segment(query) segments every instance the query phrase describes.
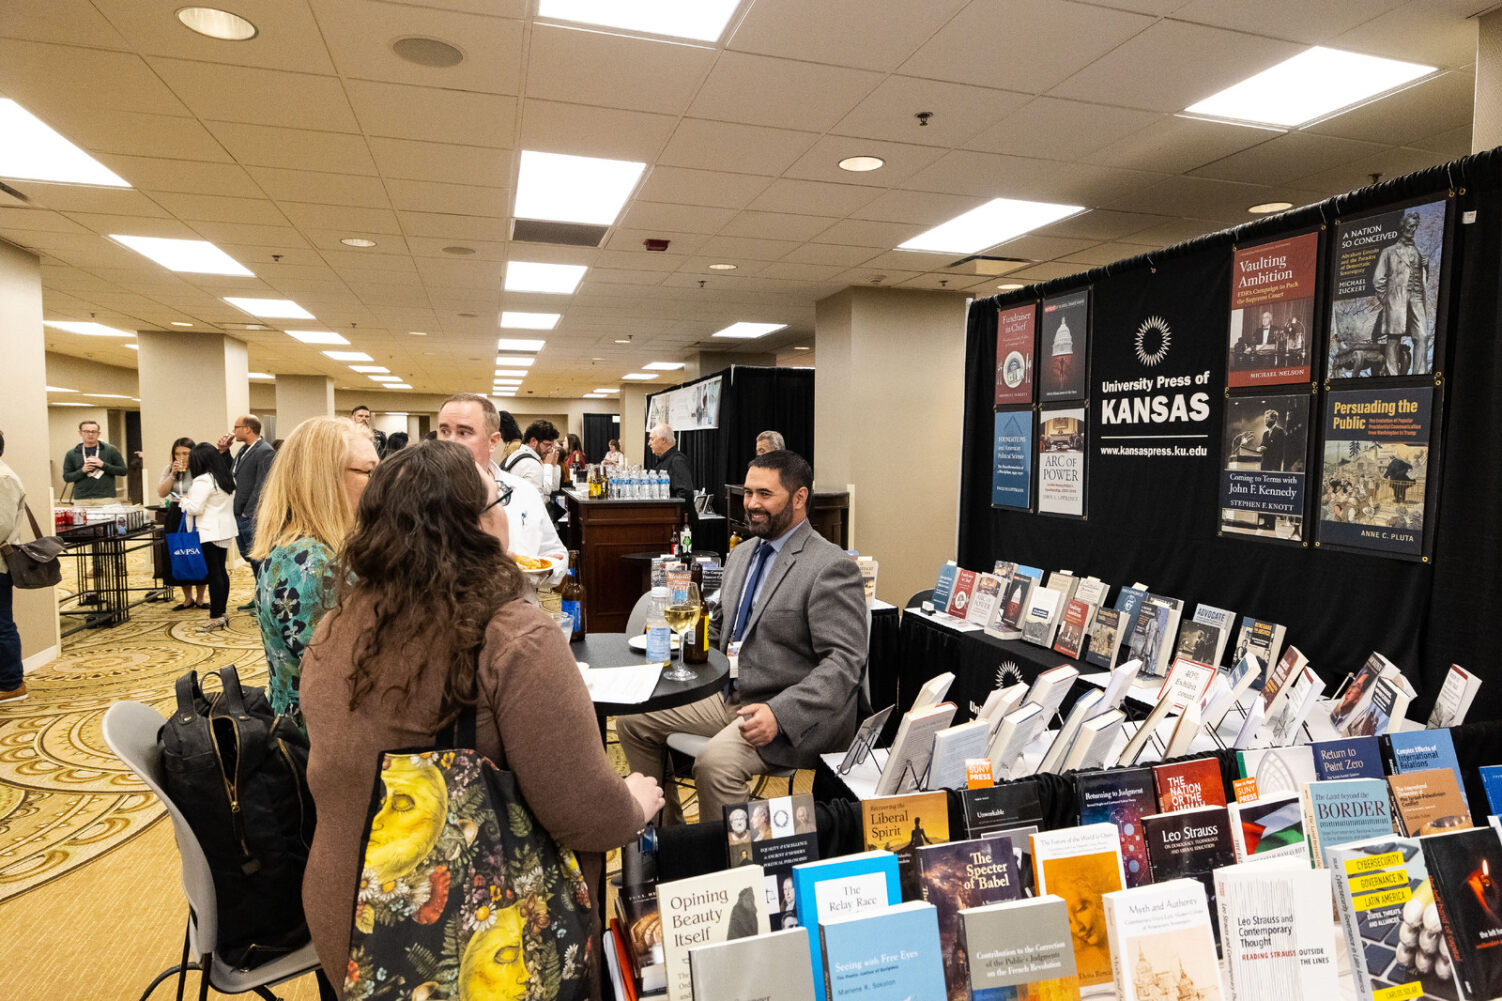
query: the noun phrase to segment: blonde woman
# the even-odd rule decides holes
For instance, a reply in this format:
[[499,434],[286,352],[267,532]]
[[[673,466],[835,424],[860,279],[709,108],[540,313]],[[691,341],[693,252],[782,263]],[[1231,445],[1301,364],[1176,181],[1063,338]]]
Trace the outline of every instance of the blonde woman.
[[270,700],[276,712],[284,712],[298,704],[301,661],[319,620],[334,603],[335,582],[330,565],[354,525],[356,505],[379,458],[369,429],[346,418],[318,417],[300,423],[286,439],[264,485],[258,509],[252,559],[262,561],[257,597],[258,616],[268,669]]

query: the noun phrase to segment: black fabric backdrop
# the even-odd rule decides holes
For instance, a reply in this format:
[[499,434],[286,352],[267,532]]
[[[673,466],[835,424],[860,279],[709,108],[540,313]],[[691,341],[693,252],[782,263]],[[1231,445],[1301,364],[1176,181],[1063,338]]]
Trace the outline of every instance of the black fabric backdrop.
[[[1502,151],[1495,150],[1129,261],[972,304],[969,316],[959,558],[961,566],[988,569],[997,558],[1098,576],[1117,587],[1140,579],[1156,591],[1186,600],[1186,618],[1199,601],[1282,623],[1331,691],[1376,648],[1400,666],[1420,691],[1409,718],[1424,719],[1450,662],[1458,663],[1484,678],[1469,719],[1496,719],[1502,706],[1502,618],[1501,469],[1496,440],[1502,424],[1502,359],[1497,338],[1502,316]],[[1431,564],[1216,536],[1232,244],[1288,234],[1415,197],[1449,190],[1458,200],[1457,224],[1448,251],[1452,269],[1443,372],[1438,504],[1428,512],[1436,535]],[[1134,350],[1133,334],[1147,315],[1167,318],[1175,336],[1170,358],[1186,351],[1210,370],[1209,455],[1153,459],[1102,457],[1099,399],[1089,401],[1088,518],[1080,521],[990,507],[996,310],[1089,284],[1094,292],[1090,391],[1097,396],[1106,361]],[[1316,370],[1323,376],[1326,316],[1324,292],[1317,303]],[[1317,464],[1309,468],[1310,509],[1317,516]]]
[[617,418],[609,414],[584,414],[583,419],[583,432],[581,440],[587,461],[591,463],[600,463],[608,451],[608,441],[619,437]]

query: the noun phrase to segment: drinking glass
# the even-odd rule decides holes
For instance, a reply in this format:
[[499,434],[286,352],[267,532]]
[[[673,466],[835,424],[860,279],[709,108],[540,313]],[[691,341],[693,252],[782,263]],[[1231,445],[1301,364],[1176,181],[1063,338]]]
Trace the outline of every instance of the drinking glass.
[[[696,674],[685,666],[683,657],[686,647],[685,633],[695,627],[700,615],[700,590],[698,585],[690,583],[684,587],[670,589],[669,600],[664,612],[664,617],[670,627],[679,638],[679,656],[677,665],[664,672],[663,678],[676,681],[691,681],[696,679]],[[668,656],[671,662],[671,650]]]

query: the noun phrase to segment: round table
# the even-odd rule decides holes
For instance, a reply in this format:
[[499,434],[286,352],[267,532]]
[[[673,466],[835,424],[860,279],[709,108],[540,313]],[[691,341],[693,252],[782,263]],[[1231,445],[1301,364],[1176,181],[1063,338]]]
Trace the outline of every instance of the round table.
[[[646,702],[626,704],[595,702],[596,711],[601,717],[642,713],[684,705],[709,696],[723,687],[729,672],[729,659],[718,649],[710,648],[708,663],[688,666],[697,676],[693,681],[676,681],[660,678],[650,698]],[[570,645],[575,659],[589,664],[592,669],[626,666],[645,662],[645,655],[629,647],[627,633],[589,633],[585,640]]]

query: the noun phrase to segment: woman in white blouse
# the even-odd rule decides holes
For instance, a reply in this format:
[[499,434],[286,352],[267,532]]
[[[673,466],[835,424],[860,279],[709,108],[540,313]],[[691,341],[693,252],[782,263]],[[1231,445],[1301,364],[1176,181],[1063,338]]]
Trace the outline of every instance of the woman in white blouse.
[[602,461],[601,465],[606,468],[624,469],[626,465],[626,458],[619,448],[619,440],[611,439],[608,443],[608,450]]
[[[191,477],[187,471],[188,457],[195,444],[192,438],[182,437],[174,441],[172,449],[172,460],[163,470],[157,488],[158,496],[163,499],[166,512],[164,526],[166,534],[180,531],[183,518],[180,501],[186,496],[191,485]],[[183,600],[171,610],[178,611],[207,607],[207,583],[178,581],[170,575],[170,567],[163,573],[163,581],[169,586],[176,584],[181,587]]]
[[226,566],[228,550],[238,532],[233,510],[234,482],[227,456],[212,444],[204,442],[194,446],[189,455],[188,472],[192,479],[187,495],[182,500],[182,509],[188,517],[186,528],[197,530],[208,573],[210,604],[210,620],[198,630],[204,632],[226,628],[229,584]]

